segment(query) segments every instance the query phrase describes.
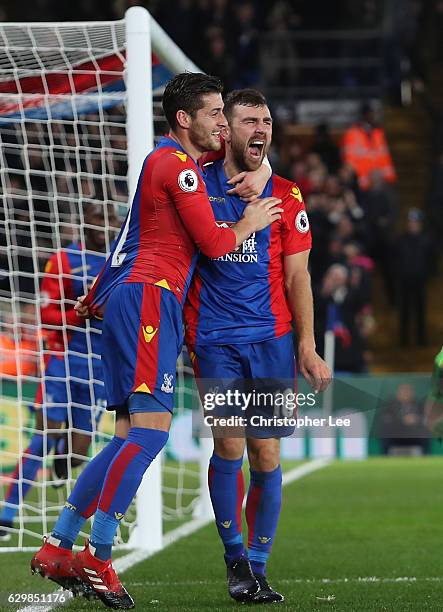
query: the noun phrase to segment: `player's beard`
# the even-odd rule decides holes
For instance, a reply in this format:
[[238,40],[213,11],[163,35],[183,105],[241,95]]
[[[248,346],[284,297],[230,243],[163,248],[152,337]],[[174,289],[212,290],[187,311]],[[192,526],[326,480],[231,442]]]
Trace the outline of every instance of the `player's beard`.
[[[220,135],[218,136],[214,135],[212,132],[208,132],[208,129],[200,123],[194,121],[190,127],[189,136],[194,145],[198,147],[201,151],[216,151],[220,150],[221,146],[221,142]],[[219,131],[216,127],[213,132]]]
[[232,132],[231,135],[231,149],[235,163],[239,171],[255,171],[261,166],[266,155],[269,149],[270,144],[263,138],[265,142],[260,155],[257,159],[252,158],[249,152],[249,147],[251,143],[251,139],[246,142],[236,138]]

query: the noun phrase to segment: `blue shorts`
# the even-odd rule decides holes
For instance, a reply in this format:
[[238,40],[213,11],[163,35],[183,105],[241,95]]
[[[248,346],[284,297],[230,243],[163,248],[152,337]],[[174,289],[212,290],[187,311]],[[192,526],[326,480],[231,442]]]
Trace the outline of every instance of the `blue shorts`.
[[108,406],[110,410],[126,408],[131,412],[156,412],[173,411],[177,359],[182,350],[183,340],[182,308],[174,294],[163,287],[142,283],[125,283],[117,286],[113,291],[106,305],[103,323],[102,346],[102,358]]
[[[201,394],[213,391],[225,393],[227,390],[258,394],[281,395],[289,390],[294,394],[296,386],[296,367],[292,332],[283,336],[266,341],[248,344],[222,345],[198,345],[194,347],[188,347]],[[289,415],[279,410],[279,405],[259,405],[257,401],[255,406],[250,406],[245,410],[229,406],[217,407],[217,415],[224,416],[234,414],[248,418],[244,436],[257,438],[286,437],[292,435],[296,429],[294,425],[276,425],[272,417],[281,418]],[[296,417],[296,409],[292,416]]]
[[106,406],[105,392],[103,384],[100,380],[102,376],[100,366],[96,364],[93,368],[94,380],[90,381],[89,367],[85,367],[86,361],[80,358],[77,363],[71,359],[69,363],[69,372],[66,372],[64,359],[59,359],[55,357],[51,357],[46,365],[44,377],[38,388],[35,400],[35,410],[42,410],[47,419],[62,423],[66,423],[67,427],[86,432],[91,432],[96,430]]

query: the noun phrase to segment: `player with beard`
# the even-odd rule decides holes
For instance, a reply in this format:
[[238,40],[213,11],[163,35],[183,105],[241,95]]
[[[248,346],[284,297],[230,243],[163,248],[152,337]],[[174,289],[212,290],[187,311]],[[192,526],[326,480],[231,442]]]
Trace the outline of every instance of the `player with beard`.
[[[220,133],[226,125],[223,113],[222,84],[217,78],[201,74],[184,73],[176,76],[166,86],[163,98],[163,109],[171,131],[148,156],[144,162],[131,208],[106,264],[88,295],[77,302],[76,309],[80,316],[103,316],[102,357],[108,408],[116,411],[116,434],[108,445],[82,472],[48,540],[31,561],[32,570],[69,587],[77,580],[95,591],[108,608],[131,609],[135,604],[113,570],[111,555],[114,535],[139,486],[145,472],[166,443],[172,416],[177,358],[182,348],[182,309],[195,266],[198,249],[208,257],[219,257],[231,251],[253,233],[280,218],[279,199],[270,196],[250,205],[232,229],[220,228],[216,224],[197,161],[204,151],[221,149]],[[72,546],[86,518],[95,513],[89,546],[73,557]]]
[[[233,390],[271,392],[294,389],[295,363],[292,328],[294,322],[298,343],[298,365],[301,372],[316,391],[324,390],[331,376],[329,368],[316,352],[313,329],[313,305],[308,260],[311,244],[308,218],[299,188],[293,183],[273,174],[267,182],[261,197],[273,196],[281,199],[283,212],[279,221],[255,233],[229,254],[217,257],[200,256],[185,308],[186,340],[201,394],[214,385],[219,393]],[[245,430],[229,431],[220,427],[213,428],[214,451],[209,468],[209,488],[218,531],[224,545],[229,594],[236,600],[260,603],[282,602],[285,598],[269,586],[266,577],[266,565],[274,539],[280,511],[282,494],[282,476],[280,464],[280,438],[293,434],[294,427],[254,426],[250,420]],[[203,164],[206,184],[215,217],[219,225],[228,227],[240,219],[246,204],[236,195],[229,194],[229,180],[240,172],[256,170],[262,163],[271,144],[272,119],[264,96],[258,91],[246,89],[232,92],[225,99],[225,113],[229,127],[225,136],[226,148],[225,159]],[[246,444],[251,476],[246,508],[248,531],[248,550],[243,543],[241,514],[244,492],[242,464]],[[243,406],[237,406],[241,415]],[[255,414],[247,411],[246,417]]]

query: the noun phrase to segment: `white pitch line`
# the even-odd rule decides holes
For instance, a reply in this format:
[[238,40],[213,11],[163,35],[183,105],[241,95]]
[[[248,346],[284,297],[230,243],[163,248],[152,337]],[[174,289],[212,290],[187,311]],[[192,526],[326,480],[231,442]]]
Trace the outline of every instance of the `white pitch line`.
[[[163,536],[163,548],[159,551],[137,550],[120,557],[112,563],[117,573],[121,574],[141,562],[151,557],[182,538],[190,535],[212,522],[214,518],[211,517],[202,519],[194,519]],[[283,486],[291,483],[305,476],[325,467],[331,463],[331,459],[316,459],[297,467],[283,474],[282,481]],[[50,612],[54,607],[64,605],[59,603],[55,603],[44,606],[35,606],[33,605],[17,610],[17,612]],[[245,499],[243,506],[245,506],[246,501]]]
[[[425,582],[443,582],[443,576],[439,577],[418,577],[410,576],[388,577],[366,576],[368,577],[336,578],[304,578],[276,579],[277,584],[315,584],[319,585],[352,584],[410,583]],[[148,586],[153,587],[171,587],[206,586],[218,584],[218,581],[194,581],[190,580],[179,582],[147,581],[141,582],[127,582],[126,585],[130,587]]]
[[[184,537],[189,536],[213,521],[212,517],[201,519],[195,519],[188,522],[168,533],[164,535],[162,550]],[[315,471],[327,466],[332,461],[328,459],[316,459],[297,467],[283,474],[282,481],[283,486],[291,483]],[[137,550],[117,559],[113,564],[117,573],[122,573],[136,564],[156,554],[157,552]],[[246,504],[246,497],[243,504],[244,508]]]

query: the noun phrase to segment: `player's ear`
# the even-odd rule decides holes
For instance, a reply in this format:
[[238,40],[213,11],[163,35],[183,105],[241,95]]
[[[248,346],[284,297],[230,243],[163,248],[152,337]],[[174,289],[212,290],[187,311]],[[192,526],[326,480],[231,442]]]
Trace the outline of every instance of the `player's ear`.
[[231,142],[231,132],[229,126],[227,125],[221,129],[221,133],[223,137],[223,139],[227,142]]
[[182,110],[178,110],[176,116],[177,125],[181,128],[184,129],[189,129],[191,122],[192,118],[191,117],[186,111]]

